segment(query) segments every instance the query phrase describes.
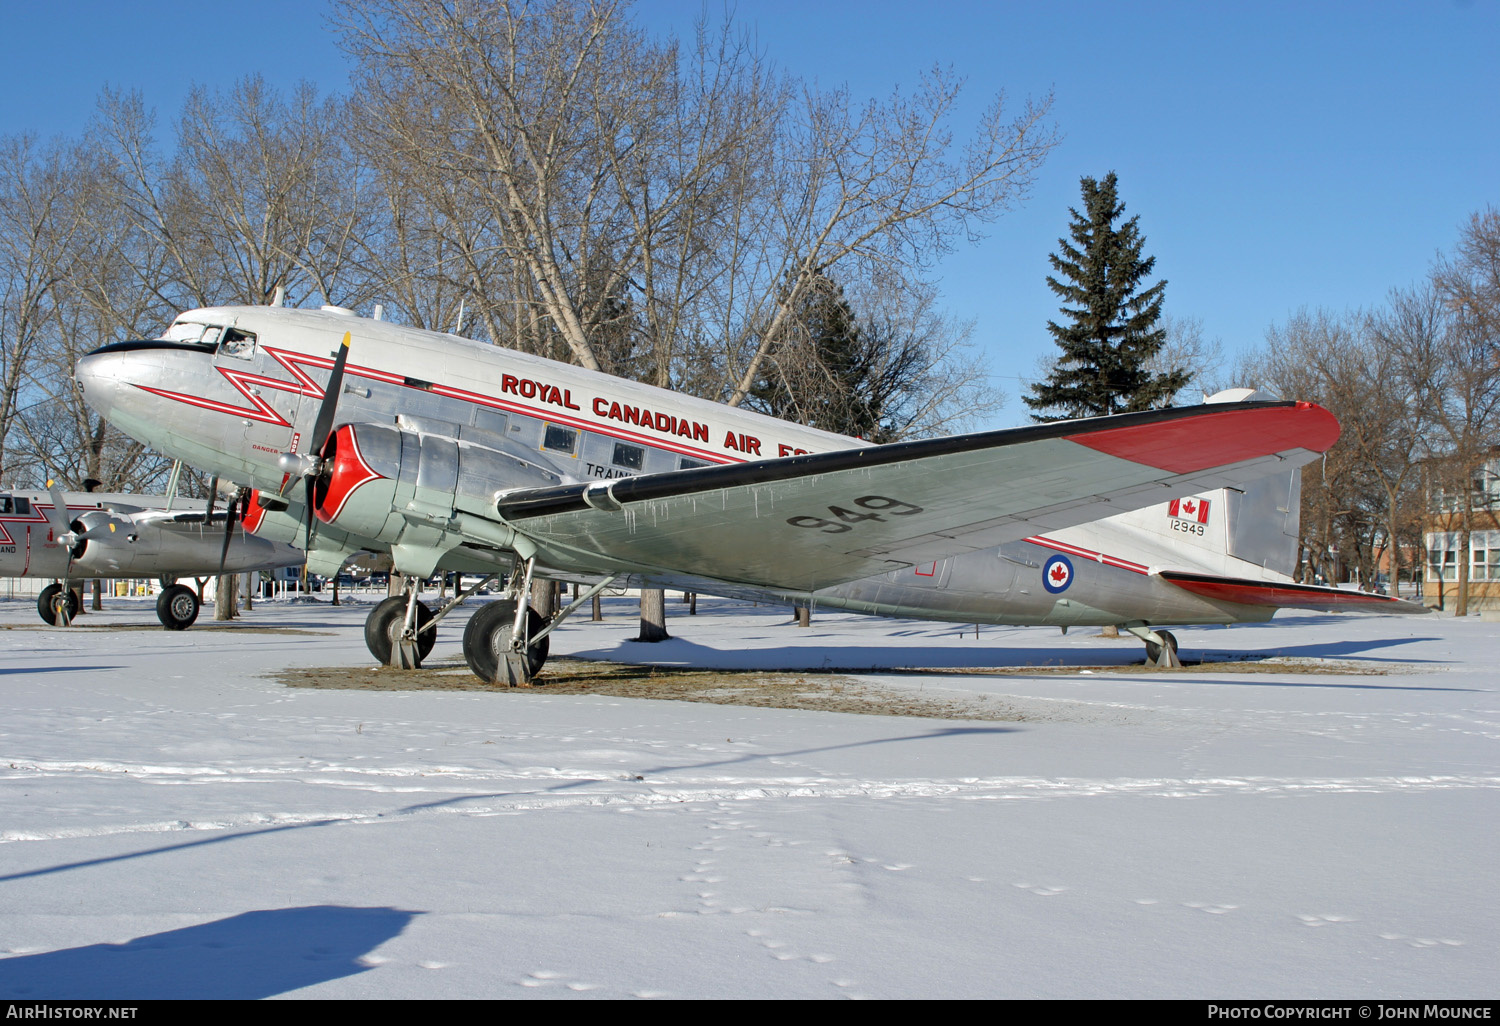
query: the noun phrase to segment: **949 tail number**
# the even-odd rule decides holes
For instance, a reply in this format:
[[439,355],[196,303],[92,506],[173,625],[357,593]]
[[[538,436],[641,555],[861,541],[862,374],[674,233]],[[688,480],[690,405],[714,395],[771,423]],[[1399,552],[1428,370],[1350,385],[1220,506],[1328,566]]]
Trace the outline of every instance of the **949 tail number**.
[[801,515],[788,518],[787,523],[796,527],[816,530],[822,533],[840,533],[852,530],[854,525],[868,521],[884,522],[887,516],[909,516],[922,513],[924,508],[905,501],[877,495],[871,495],[854,499],[852,503],[860,509],[853,510],[838,506],[829,506],[828,510],[834,519],[808,515]]

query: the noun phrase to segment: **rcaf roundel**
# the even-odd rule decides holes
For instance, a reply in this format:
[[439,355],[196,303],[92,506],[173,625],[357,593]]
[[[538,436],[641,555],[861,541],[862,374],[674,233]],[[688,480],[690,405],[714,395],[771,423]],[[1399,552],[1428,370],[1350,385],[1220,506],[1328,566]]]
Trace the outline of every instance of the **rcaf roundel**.
[[1062,555],[1053,555],[1046,563],[1043,568],[1043,585],[1049,593],[1059,593],[1065,590],[1071,582],[1073,575],[1073,566],[1067,557]]

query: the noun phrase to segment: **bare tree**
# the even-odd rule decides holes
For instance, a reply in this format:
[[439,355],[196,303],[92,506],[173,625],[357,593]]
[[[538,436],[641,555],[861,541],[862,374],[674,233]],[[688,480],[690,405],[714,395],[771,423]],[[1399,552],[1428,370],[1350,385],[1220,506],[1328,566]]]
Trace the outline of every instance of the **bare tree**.
[[80,207],[73,192],[78,182],[72,148],[59,143],[41,147],[29,135],[0,140],[0,466],[13,482],[30,469],[16,464],[10,445],[15,422],[28,401],[45,401],[46,389],[37,390],[38,371],[33,356],[55,339],[56,313],[74,257],[74,236],[79,227]]
[[1224,388],[1224,354],[1222,338],[1205,338],[1202,318],[1164,314],[1159,323],[1166,332],[1166,340],[1162,348],[1146,362],[1147,370],[1155,376],[1178,368],[1188,373],[1187,385],[1200,389],[1206,397]]
[[1468,615],[1470,555],[1477,504],[1487,502],[1487,490],[1474,487],[1487,461],[1492,458],[1494,439],[1500,427],[1500,211],[1490,208],[1473,216],[1463,229],[1453,255],[1439,258],[1431,275],[1436,295],[1450,321],[1435,354],[1429,398],[1439,439],[1445,453],[1450,487],[1458,499],[1458,577],[1456,615]]
[[1398,371],[1397,355],[1372,341],[1365,315],[1301,311],[1268,331],[1266,351],[1243,370],[1253,381],[1275,394],[1316,401],[1336,414],[1343,428],[1340,439],[1321,462],[1305,468],[1303,475],[1303,543],[1310,565],[1317,566],[1329,580],[1341,580],[1345,566],[1357,566],[1362,583],[1374,580],[1379,534],[1391,539],[1391,509],[1413,471],[1412,396],[1400,387],[1389,387]]
[[330,98],[320,99],[311,84],[299,85],[289,103],[258,76],[249,76],[221,96],[198,86],[189,95],[178,123],[178,146],[168,179],[173,221],[160,226],[179,240],[201,270],[196,275],[215,302],[267,303],[279,287],[294,296],[309,292],[323,302],[357,303],[368,297],[368,285],[354,276],[356,240],[364,233],[369,219],[358,203],[355,175],[335,129],[342,105]]
[[951,120],[963,82],[948,72],[937,68],[923,77],[910,97],[897,92],[884,102],[857,105],[845,89],[822,93],[807,87],[784,125],[772,161],[769,215],[761,219],[755,252],[762,253],[760,282],[746,289],[748,313],[738,351],[729,354],[730,366],[740,368],[727,399],[731,406],[743,402],[806,289],[822,277],[881,282],[898,289],[916,282],[959,237],[975,238],[978,226],[999,216],[1023,197],[1057,137],[1046,123],[1051,97],[1028,103],[1008,121],[1001,95],[985,111],[973,136],[955,156]]

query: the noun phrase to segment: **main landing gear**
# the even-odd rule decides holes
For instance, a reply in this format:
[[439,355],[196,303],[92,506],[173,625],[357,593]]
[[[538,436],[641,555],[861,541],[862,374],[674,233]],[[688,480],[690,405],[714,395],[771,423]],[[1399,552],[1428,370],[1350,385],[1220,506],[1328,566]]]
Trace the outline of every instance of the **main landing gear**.
[[[170,583],[167,579],[156,603],[157,616],[165,629],[176,631],[185,630],[195,622],[202,607],[195,590],[183,585]],[[44,588],[38,598],[37,609],[42,620],[52,626],[69,626],[81,611],[81,595],[67,582],[57,582]]]
[[164,587],[158,598],[156,609],[158,617],[164,628],[168,630],[179,631],[187,629],[196,621],[200,611],[200,603],[195,590],[180,584],[172,583]]
[[1177,655],[1178,647],[1177,639],[1170,631],[1153,631],[1145,622],[1137,621],[1123,625],[1125,629],[1145,642],[1147,659],[1145,666],[1159,668],[1181,668],[1182,664]]
[[[561,621],[616,580],[612,574],[594,585],[549,620],[530,608],[530,588],[536,560],[528,559],[518,563],[509,577],[504,598],[487,603],[473,614],[463,633],[463,655],[471,670],[486,683],[528,687],[544,666],[550,647],[550,633]],[[385,665],[403,668],[418,668],[434,646],[436,624],[463,601],[499,578],[493,574],[453,598],[435,612],[418,599],[419,579],[408,577],[405,594],[381,601],[366,619],[365,634],[367,648]]]

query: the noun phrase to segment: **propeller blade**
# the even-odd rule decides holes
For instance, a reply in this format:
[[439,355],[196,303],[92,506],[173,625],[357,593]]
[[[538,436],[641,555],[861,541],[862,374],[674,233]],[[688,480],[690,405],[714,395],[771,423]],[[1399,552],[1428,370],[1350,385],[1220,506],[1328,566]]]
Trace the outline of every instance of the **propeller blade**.
[[[285,496],[295,475],[310,480],[321,470],[318,460],[332,430],[353,333],[346,332],[341,341],[324,395],[319,407],[307,452],[311,458],[301,458],[291,453],[283,454],[282,461],[285,472],[277,497]],[[312,532],[311,521],[312,515],[309,501],[309,517],[308,540]],[[312,493],[309,485],[306,495],[311,498]]]
[[314,507],[316,480],[315,476],[310,476],[305,479],[305,492],[304,499],[306,522],[303,548],[305,552],[310,549],[311,541],[315,527],[315,514]]
[[223,576],[229,548],[231,544],[234,525],[236,521],[236,513],[241,503],[247,499],[248,489],[242,488],[236,491],[230,502],[226,515],[226,522],[218,573]]
[[47,521],[52,530],[53,540],[65,546],[68,552],[68,559],[64,575],[65,579],[70,573],[73,562],[78,554],[80,537],[74,529],[69,517],[68,505],[64,494],[54,479],[48,479],[47,488],[53,505],[47,516]]
[[52,508],[47,515],[47,521],[53,530],[54,540],[59,540],[62,536],[71,532],[71,525],[68,514],[68,508],[65,496],[55,480],[49,479],[47,483],[47,489],[52,502]]
[[319,455],[332,429],[338,400],[341,392],[345,366],[351,342],[351,332],[346,332],[341,342],[324,396],[318,412],[312,436],[312,445],[309,451]]

